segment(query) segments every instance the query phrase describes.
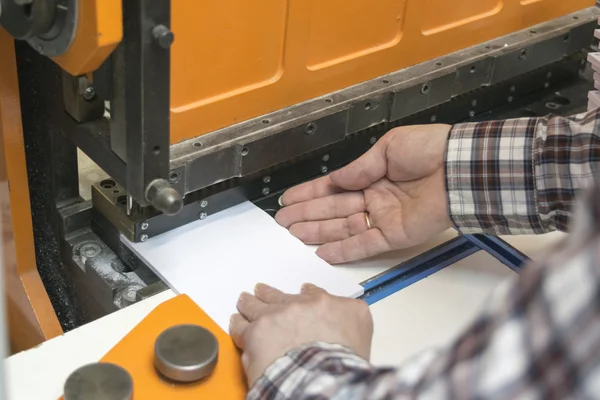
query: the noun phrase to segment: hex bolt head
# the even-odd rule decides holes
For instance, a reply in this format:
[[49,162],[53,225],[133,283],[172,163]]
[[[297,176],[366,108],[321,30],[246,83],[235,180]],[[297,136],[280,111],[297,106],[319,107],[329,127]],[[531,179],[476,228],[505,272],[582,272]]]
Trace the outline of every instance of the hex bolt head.
[[153,37],[162,48],[167,49],[171,46],[174,41],[174,35],[172,31],[164,25],[157,25],[152,32]]

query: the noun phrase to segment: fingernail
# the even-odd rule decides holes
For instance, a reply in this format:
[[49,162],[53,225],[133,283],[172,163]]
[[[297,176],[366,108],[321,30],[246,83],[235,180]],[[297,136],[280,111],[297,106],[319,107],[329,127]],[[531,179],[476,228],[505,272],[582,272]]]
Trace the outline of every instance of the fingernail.
[[239,297],[238,301],[239,303],[243,303],[249,296],[252,296],[247,292],[242,292]]
[[302,285],[301,289],[302,291],[312,289],[316,287],[314,284],[308,283],[306,283]]
[[278,203],[280,207],[284,207],[283,199],[283,195],[278,198]]
[[254,292],[256,293],[261,292],[267,289],[267,285],[266,285],[263,283],[258,283],[255,285]]
[[231,324],[233,323],[235,318],[235,314],[232,314],[230,318],[230,324]]

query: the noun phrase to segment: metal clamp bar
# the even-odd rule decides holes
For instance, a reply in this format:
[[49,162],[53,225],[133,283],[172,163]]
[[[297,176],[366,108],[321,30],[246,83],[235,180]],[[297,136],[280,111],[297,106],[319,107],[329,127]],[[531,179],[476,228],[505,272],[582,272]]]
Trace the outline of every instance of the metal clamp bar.
[[171,187],[168,181],[170,152],[170,47],[175,37],[170,30],[171,1],[159,0],[129,0],[123,2],[125,49],[124,62],[126,89],[124,94],[126,101],[125,113],[127,180],[127,192],[142,206],[152,205],[164,213],[171,215],[178,213],[183,205],[181,195]]

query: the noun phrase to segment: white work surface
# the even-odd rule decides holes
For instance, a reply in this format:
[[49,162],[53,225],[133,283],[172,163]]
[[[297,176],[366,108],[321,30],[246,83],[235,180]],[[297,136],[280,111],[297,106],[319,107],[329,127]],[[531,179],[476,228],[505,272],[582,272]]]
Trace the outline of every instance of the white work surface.
[[[479,252],[371,306],[375,324],[372,359],[375,364],[381,365],[398,364],[411,355],[427,347],[443,345],[456,336],[477,313],[489,293],[502,279],[514,275],[510,270],[485,253]],[[9,400],[56,400],[62,393],[62,385],[69,374],[78,367],[88,363],[97,361],[107,352],[152,310],[157,305],[174,296],[173,292],[167,291],[44,343],[36,348],[15,355],[7,359]],[[425,245],[357,263],[336,267],[341,269],[357,282],[361,282],[453,237],[454,232],[448,232]],[[532,257],[542,249],[553,244],[560,238],[560,233],[534,237],[511,237],[505,239],[526,254]]]

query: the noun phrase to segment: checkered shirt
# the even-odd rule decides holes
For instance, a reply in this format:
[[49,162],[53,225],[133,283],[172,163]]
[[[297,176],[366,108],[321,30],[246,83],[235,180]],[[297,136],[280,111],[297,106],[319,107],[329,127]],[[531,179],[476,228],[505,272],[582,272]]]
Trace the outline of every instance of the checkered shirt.
[[[492,294],[482,313],[461,335],[444,348],[427,350],[397,368],[376,367],[342,346],[325,343],[313,343],[294,349],[272,364],[249,392],[248,399],[443,399],[537,399],[600,398],[600,184],[593,185],[593,174],[600,175],[600,148],[599,111],[567,118],[550,117],[455,125],[449,136],[446,163],[446,177],[451,216],[457,227],[464,232],[482,232],[496,234],[540,233],[565,228],[569,219],[573,219],[570,235],[558,246],[527,267],[521,275],[503,283]],[[575,196],[581,200],[574,206]]]

